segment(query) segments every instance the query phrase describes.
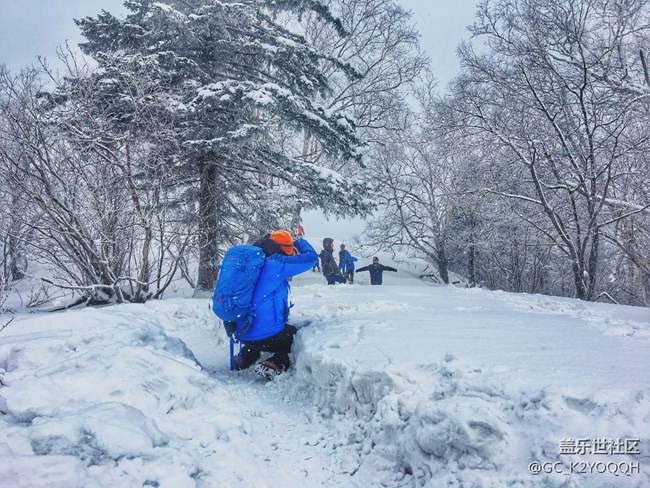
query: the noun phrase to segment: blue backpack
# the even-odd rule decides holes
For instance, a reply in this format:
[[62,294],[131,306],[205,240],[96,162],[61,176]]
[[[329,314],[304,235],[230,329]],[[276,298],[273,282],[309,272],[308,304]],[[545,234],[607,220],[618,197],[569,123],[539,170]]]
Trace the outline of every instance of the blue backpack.
[[[212,299],[212,309],[217,316],[224,321],[224,326],[229,337],[236,341],[252,323],[253,316],[252,299],[255,286],[266,257],[265,253],[260,247],[248,245],[240,245],[230,248],[225,254],[220,269]],[[235,336],[236,322],[241,323],[245,319],[244,325]]]

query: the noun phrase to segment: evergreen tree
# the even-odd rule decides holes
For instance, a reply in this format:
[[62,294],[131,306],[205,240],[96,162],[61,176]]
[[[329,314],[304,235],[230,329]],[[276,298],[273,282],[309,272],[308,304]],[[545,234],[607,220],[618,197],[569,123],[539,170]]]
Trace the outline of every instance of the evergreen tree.
[[[87,41],[81,45],[83,51],[95,59],[101,72],[108,73],[107,66],[129,69],[144,65],[166,90],[169,98],[168,107],[180,129],[184,165],[180,168],[197,181],[195,195],[198,201],[199,253],[198,290],[211,290],[216,276],[214,261],[228,242],[228,216],[240,214],[239,207],[252,204],[257,200],[249,198],[266,190],[269,181],[278,179],[310,194],[312,204],[344,213],[367,212],[371,206],[365,199],[365,186],[286,153],[273,135],[274,127],[292,128],[298,134],[306,129],[317,139],[328,156],[360,163],[360,157],[354,121],[342,113],[329,109],[316,101],[328,95],[328,81],[318,66],[323,57],[300,36],[274,22],[270,8],[288,8],[295,12],[308,9],[328,17],[327,10],[317,1],[258,1],[231,3],[208,0],[171,1],[164,5],[150,0],[133,0],[124,3],[131,13],[121,20],[106,12],[76,21]],[[346,76],[354,76],[354,71],[330,58]]]

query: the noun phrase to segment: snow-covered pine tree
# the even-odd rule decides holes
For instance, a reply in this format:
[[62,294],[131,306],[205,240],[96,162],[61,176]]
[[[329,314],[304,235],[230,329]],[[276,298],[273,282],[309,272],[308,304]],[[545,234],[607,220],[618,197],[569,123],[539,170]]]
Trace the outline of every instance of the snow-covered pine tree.
[[[342,113],[327,109],[316,100],[328,92],[328,81],[318,66],[322,56],[300,36],[278,25],[270,14],[270,8],[309,9],[328,15],[320,1],[253,1],[232,3],[209,0],[172,0],[165,4],[148,0],[131,0],[124,3],[130,12],[123,20],[106,13],[76,21],[87,41],[81,45],[83,52],[95,58],[101,71],[108,61],[112,66],[123,62],[124,70],[140,61],[150,66],[151,71],[168,90],[169,106],[182,130],[181,138],[185,171],[198,181],[199,271],[197,291],[212,289],[216,275],[214,263],[229,240],[223,216],[238,213],[237,206],[250,203],[250,195],[259,192],[266,178],[276,178],[310,194],[311,205],[364,213],[370,209],[364,185],[283,152],[275,142],[272,131],[279,124],[299,133],[306,129],[317,139],[327,155],[359,163],[360,159],[354,121]],[[354,71],[333,59],[342,74],[354,77]]]

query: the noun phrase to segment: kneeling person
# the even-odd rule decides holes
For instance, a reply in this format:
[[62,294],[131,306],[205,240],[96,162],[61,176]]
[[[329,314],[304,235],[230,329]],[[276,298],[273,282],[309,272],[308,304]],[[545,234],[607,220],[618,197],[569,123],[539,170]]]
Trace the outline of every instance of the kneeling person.
[[[260,357],[262,352],[270,352],[275,354],[260,364],[264,367],[278,373],[285,371],[290,365],[289,355],[297,329],[287,323],[290,314],[289,291],[289,278],[312,268],[317,260],[317,254],[311,245],[304,239],[294,241],[288,231],[278,230],[260,239],[253,244],[262,248],[266,257],[253,293],[252,306],[255,314],[252,323],[239,338],[242,343],[242,348],[235,360],[235,369],[245,369],[254,364]],[[236,331],[245,327],[245,323],[237,323]]]

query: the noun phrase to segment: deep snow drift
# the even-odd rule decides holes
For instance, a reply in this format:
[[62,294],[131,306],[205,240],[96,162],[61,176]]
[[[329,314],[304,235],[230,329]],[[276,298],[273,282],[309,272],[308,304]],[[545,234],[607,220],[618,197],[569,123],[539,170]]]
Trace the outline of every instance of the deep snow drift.
[[[370,286],[368,274],[358,274],[354,285],[325,286],[321,274],[307,272],[292,281],[292,322],[300,328],[294,347],[294,365],[286,375],[266,384],[249,371],[235,373],[228,371],[228,343],[206,300],[178,299],[50,314],[22,314],[0,334],[0,487],[63,486],[67,487],[364,486],[522,486],[650,486],[650,310],[641,308],[586,303],[575,300],[424,284],[405,266],[382,260],[401,269],[399,273],[384,273],[384,286]],[[529,465],[535,462],[551,473],[530,474]]]

